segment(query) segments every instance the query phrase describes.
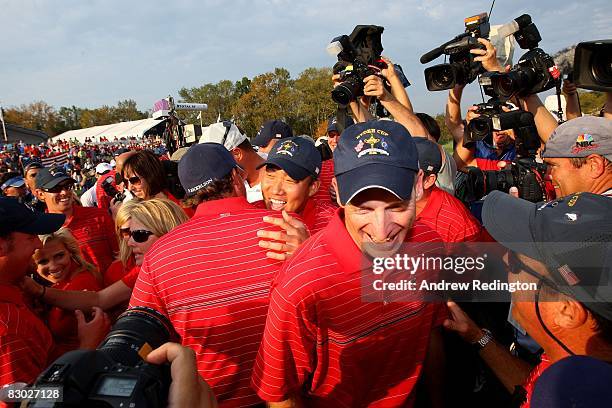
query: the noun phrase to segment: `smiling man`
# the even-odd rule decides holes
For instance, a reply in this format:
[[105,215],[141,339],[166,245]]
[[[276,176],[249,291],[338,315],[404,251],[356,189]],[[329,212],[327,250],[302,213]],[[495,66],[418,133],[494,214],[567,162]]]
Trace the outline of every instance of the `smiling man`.
[[548,140],[542,153],[542,157],[549,168],[558,198],[579,192],[588,192],[605,195],[612,195],[612,120],[593,116],[585,116],[568,121],[557,127]]
[[331,203],[313,200],[314,195],[318,192],[320,185],[319,176],[321,169],[321,157],[319,152],[311,141],[303,137],[298,136],[283,140],[276,145],[269,154],[267,160],[257,168],[265,167],[264,173],[261,184],[263,197],[266,208],[276,211],[285,211],[299,214],[312,234],[316,233],[326,226],[336,209]]
[[114,253],[118,251],[118,244],[114,229],[114,225],[108,211],[94,207],[83,207],[75,203],[73,191],[75,180],[62,172],[45,168],[39,170],[36,179],[36,191],[38,198],[46,204],[48,213],[65,214],[66,220],[63,226],[69,229],[77,240],[85,259],[97,266],[103,274],[113,261]]
[[[371,273],[371,248],[391,256],[404,243],[438,242],[441,238],[428,227],[415,221],[416,199],[422,192],[422,176],[418,168],[416,148],[408,131],[401,125],[391,121],[373,121],[357,124],[345,130],[334,153],[335,171],[339,196],[342,207],[332,218],[327,227],[304,243],[284,265],[273,281],[268,315],[264,336],[253,371],[252,384],[258,395],[273,407],[306,405],[316,407],[345,406],[410,406],[414,404],[416,384],[423,372],[435,372],[438,380],[443,378],[443,369],[438,365],[443,363],[440,333],[438,329],[446,314],[444,306],[422,302],[367,302],[362,299],[361,281],[363,274]],[[436,406],[442,393],[431,387],[432,406]]]

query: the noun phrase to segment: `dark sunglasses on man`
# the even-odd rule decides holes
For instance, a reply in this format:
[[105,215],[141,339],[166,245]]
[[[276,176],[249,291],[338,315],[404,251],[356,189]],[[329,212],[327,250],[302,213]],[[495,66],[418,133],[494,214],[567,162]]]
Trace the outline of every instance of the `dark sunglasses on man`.
[[67,191],[72,191],[74,187],[74,183],[70,182],[66,182],[68,183],[61,183],[51,188],[47,189],[43,189],[43,191],[50,193],[57,194],[64,190]]
[[135,242],[139,243],[143,243],[147,241],[151,235],[154,235],[154,233],[150,231],[144,230],[135,230],[133,231],[128,228],[121,228],[120,231],[121,236],[127,239],[127,238],[132,237]]

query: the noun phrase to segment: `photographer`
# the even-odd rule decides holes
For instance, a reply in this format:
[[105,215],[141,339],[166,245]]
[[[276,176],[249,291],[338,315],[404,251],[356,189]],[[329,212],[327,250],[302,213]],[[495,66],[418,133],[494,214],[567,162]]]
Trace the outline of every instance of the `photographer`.
[[569,120],[582,116],[577,86],[569,79],[564,79],[562,89],[562,94],[564,95],[566,103],[565,109],[566,119]]

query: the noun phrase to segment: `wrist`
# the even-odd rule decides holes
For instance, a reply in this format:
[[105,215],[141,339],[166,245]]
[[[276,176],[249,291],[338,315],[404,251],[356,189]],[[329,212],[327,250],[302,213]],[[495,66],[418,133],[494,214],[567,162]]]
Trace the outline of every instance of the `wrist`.
[[493,340],[493,336],[491,331],[485,328],[481,328],[480,331],[479,335],[475,337],[471,343],[471,345],[477,349],[477,350],[481,350]]

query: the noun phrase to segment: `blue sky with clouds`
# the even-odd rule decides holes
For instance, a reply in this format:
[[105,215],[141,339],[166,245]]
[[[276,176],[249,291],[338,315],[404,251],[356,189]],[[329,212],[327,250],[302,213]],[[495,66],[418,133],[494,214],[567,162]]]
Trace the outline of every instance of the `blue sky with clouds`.
[[[58,108],[64,106],[95,107],[125,99],[134,99],[142,110],[150,109],[154,101],[170,94],[176,96],[178,89],[226,79],[237,80],[244,76],[252,77],[279,67],[287,68],[294,78],[307,67],[332,66],[336,60],[325,52],[325,47],[334,36],[351,32],[355,24],[374,24],[384,26],[383,41],[384,53],[401,65],[412,84],[409,93],[417,110],[432,113],[443,112],[446,92],[429,93],[425,88],[422,65],[417,61],[421,55],[463,31],[463,18],[488,10],[491,2],[470,0],[461,1],[399,0],[382,2],[358,0],[349,1],[229,0],[120,1],[112,0],[0,0],[0,30],[2,62],[0,66],[0,104],[10,106],[42,100]],[[502,24],[524,13],[531,15],[543,38],[540,46],[550,54],[577,42],[612,37],[612,8],[609,0],[558,1],[546,0],[497,0],[491,19],[492,24]],[[477,102],[479,95],[476,84],[472,84],[464,97]]]

